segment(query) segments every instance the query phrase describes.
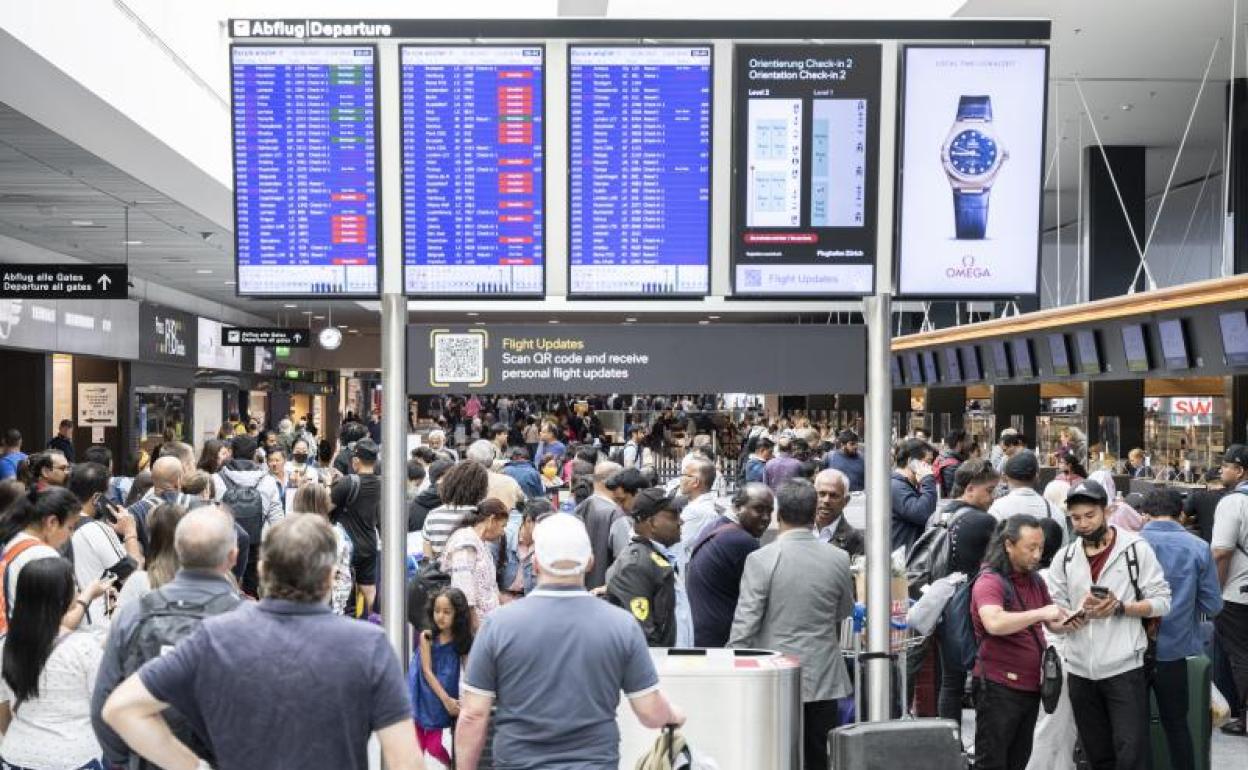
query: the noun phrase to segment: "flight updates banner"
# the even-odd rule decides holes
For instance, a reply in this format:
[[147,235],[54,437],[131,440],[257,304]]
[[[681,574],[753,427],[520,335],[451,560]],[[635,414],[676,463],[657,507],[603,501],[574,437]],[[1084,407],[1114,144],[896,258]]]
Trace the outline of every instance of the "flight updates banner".
[[1037,294],[1048,53],[1047,47],[958,48],[913,46],[905,49],[898,293],[914,297],[1009,297]]
[[881,48],[871,45],[830,45],[814,46],[748,45],[736,47],[735,92],[733,274],[735,295],[858,296],[874,291],[878,122]]

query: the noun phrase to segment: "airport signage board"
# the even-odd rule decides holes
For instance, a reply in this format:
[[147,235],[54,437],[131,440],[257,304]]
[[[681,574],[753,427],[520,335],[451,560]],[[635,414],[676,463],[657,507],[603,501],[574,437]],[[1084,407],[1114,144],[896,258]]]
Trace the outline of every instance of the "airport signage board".
[[77,424],[81,427],[101,428],[118,426],[118,390],[116,382],[106,382],[92,383],[82,382],[78,384],[77,415]]
[[914,298],[1007,298],[1038,294],[1048,50],[1045,46],[973,47],[908,46],[904,54],[897,294]]
[[126,299],[128,295],[128,268],[123,264],[90,265],[82,264],[24,264],[0,264],[0,298],[13,299],[55,299],[76,300]]
[[309,329],[291,329],[256,327],[221,327],[221,345],[228,347],[273,347],[278,346],[300,348],[309,347],[312,333]]
[[538,325],[411,325],[408,331],[408,391],[415,394],[450,392],[530,393],[760,392],[864,394],[865,390],[866,332],[863,326],[717,325]]

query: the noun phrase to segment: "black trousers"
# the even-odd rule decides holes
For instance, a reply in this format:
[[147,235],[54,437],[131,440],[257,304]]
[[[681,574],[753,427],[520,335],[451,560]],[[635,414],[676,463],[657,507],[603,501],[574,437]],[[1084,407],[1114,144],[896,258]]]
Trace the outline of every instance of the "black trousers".
[[1151,687],[1157,703],[1160,721],[1165,732],[1171,770],[1195,770],[1193,741],[1188,722],[1188,693],[1187,660],[1181,659],[1173,661],[1158,662]]
[[1141,667],[1107,679],[1093,681],[1070,673],[1067,678],[1067,685],[1080,741],[1091,770],[1147,770],[1151,764],[1148,686],[1145,670]]
[[839,726],[839,709],[837,700],[803,702],[803,724],[804,766],[805,770],[827,770],[829,753],[828,742],[828,732]]
[[1040,693],[1015,690],[987,680],[976,680],[979,685],[976,701],[975,770],[1024,770],[1031,755],[1034,730],[1040,704]]
[[1248,715],[1248,605],[1227,601],[1224,605],[1222,612],[1214,619],[1218,645],[1225,653],[1243,711],[1240,716]]

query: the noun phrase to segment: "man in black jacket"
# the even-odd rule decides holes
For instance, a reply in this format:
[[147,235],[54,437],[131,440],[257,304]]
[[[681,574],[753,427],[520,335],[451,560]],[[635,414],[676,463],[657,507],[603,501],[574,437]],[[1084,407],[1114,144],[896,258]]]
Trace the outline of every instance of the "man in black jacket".
[[636,495],[630,515],[634,518],[634,538],[607,573],[606,596],[611,602],[630,611],[641,626],[650,647],[671,647],[675,645],[677,632],[676,617],[675,563],[668,550],[681,540],[681,521],[671,498],[660,488],[644,489]]
[[442,505],[437,486],[440,477],[448,470],[454,466],[454,462],[444,459],[438,459],[430,464],[426,470],[428,485],[424,490],[417,494],[410,504],[408,510],[408,532],[423,530],[425,519],[430,511]]

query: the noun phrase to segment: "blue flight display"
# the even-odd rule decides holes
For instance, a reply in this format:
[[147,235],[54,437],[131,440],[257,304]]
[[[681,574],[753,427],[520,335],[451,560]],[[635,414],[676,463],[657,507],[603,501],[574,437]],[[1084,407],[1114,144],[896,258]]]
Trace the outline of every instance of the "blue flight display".
[[709,289],[712,50],[704,46],[569,46],[569,294],[575,296],[704,296]]
[[371,46],[273,46],[233,46],[231,54],[237,292],[239,296],[370,296],[378,292],[378,217],[376,103],[376,49]]
[[404,270],[405,292],[411,295],[466,296],[541,296],[544,288],[544,48],[539,45],[449,45],[401,47]]

